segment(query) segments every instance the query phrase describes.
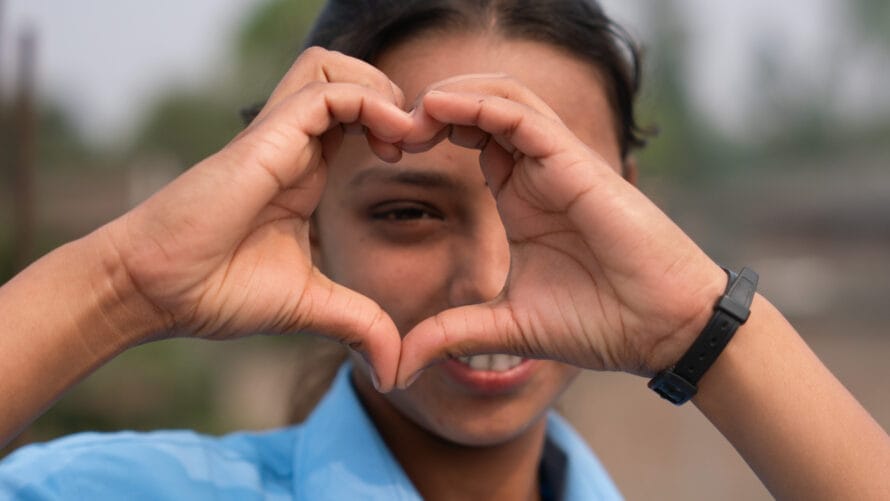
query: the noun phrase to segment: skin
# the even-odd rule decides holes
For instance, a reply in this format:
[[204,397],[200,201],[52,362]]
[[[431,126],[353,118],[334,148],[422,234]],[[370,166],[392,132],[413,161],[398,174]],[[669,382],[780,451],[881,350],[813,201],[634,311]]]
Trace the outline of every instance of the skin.
[[[361,138],[349,137],[332,162],[325,193],[316,212],[313,253],[316,264],[333,280],[375,300],[392,318],[400,332],[406,333],[422,320],[451,307],[488,302],[501,292],[510,267],[510,250],[494,199],[479,166],[478,152],[443,141],[426,152],[405,155],[398,164],[386,164],[375,157]],[[384,437],[419,486],[427,497],[447,499],[453,486],[470,484],[487,498],[515,493],[514,482],[492,481],[490,461],[455,461],[472,453],[459,446],[488,446],[487,455],[501,456],[497,470],[521,481],[523,499],[533,493],[535,473],[543,444],[543,416],[578,372],[577,367],[553,361],[535,361],[532,379],[507,394],[494,396],[475,393],[454,381],[440,364],[429,369],[409,388],[384,394],[374,391],[368,370],[360,361],[356,384]],[[538,95],[592,148],[605,153],[611,169],[621,171],[622,163],[611,109],[598,75],[591,66],[549,45],[525,41],[512,41],[484,35],[457,35],[425,38],[391,49],[376,64],[409,96],[421,97],[426,89],[454,76],[499,71],[527,84],[527,89],[505,75],[461,77],[447,85],[470,89],[496,88]],[[502,489],[501,493],[483,492],[486,485]],[[436,463],[468,467],[431,468]],[[437,446],[445,438],[452,446]],[[561,74],[564,78],[550,79],[551,74]],[[441,453],[434,460],[431,449]]]
[[[304,53],[277,87],[257,121],[219,152],[199,163],[139,207],[83,238],[54,250],[0,288],[0,441],[6,442],[81,378],[129,347],[170,336],[230,339],[258,332],[286,334],[308,329],[354,347],[384,392],[405,387],[428,367],[416,384],[435,385],[435,363],[449,357],[479,353],[510,353],[567,363],[583,368],[649,375],[674,363],[701,330],[726,282],[722,271],[662,212],[621,176],[607,146],[594,145],[552,92],[529,74],[527,83],[503,76],[479,75],[415,83],[432,87],[404,92],[378,68],[317,48]],[[750,318],[702,380],[694,403],[743,456],[775,496],[782,499],[886,499],[890,494],[890,438],[816,358],[779,312],[757,294]],[[374,276],[340,270],[331,246],[318,263],[350,287],[332,281],[311,263],[312,246],[322,249],[329,235],[310,236],[310,216],[323,198],[320,221],[342,209],[343,198],[326,198],[325,184],[336,185],[340,159],[348,159],[352,146],[342,143],[349,134],[361,135],[380,160],[397,162],[404,151],[436,160],[423,168],[451,166],[470,189],[458,201],[478,210],[447,237],[481,246],[489,262],[469,259],[469,269],[440,269],[415,285],[432,295],[395,305]],[[505,399],[495,404],[524,419],[490,422],[478,415],[466,420],[431,418],[431,403],[406,391],[380,400],[360,375],[359,388],[386,441],[421,441],[430,460],[408,449],[394,450],[422,493],[461,489],[464,497],[534,498],[534,472],[542,433],[536,411]],[[480,182],[469,173],[477,160],[506,236],[510,267],[505,272],[503,247],[474,229],[491,223],[491,209],[482,203]],[[534,404],[544,406],[571,376],[555,370],[535,382]],[[503,479],[504,491],[486,492],[471,468],[491,479]],[[431,149],[444,140],[481,151],[478,160],[451,148]],[[402,252],[377,240],[373,230],[366,241],[375,252]],[[412,113],[406,113],[404,95],[420,94]],[[498,64],[514,63],[501,40]],[[447,478],[446,469],[469,469],[466,478]],[[485,447],[464,447],[471,444],[495,434]],[[456,394],[457,404],[479,403]]]

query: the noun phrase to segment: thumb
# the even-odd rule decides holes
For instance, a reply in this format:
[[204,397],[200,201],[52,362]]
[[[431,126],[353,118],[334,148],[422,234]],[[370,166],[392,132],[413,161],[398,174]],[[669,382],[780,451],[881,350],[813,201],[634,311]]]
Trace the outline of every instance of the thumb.
[[405,337],[402,341],[401,359],[399,364],[397,382],[398,388],[407,388],[420,374],[426,368],[442,360],[484,353],[503,353],[521,355],[530,351],[521,344],[521,336],[514,334],[520,332],[518,324],[511,308],[504,302],[470,305],[446,310],[417,324]]
[[372,367],[372,376],[376,378],[375,385],[379,391],[386,392],[391,391],[395,386],[401,346],[401,339],[397,328],[391,318],[378,304],[367,297],[332,281],[316,270],[316,274],[308,285],[300,302],[297,323],[301,328],[327,336],[340,342],[359,352]]

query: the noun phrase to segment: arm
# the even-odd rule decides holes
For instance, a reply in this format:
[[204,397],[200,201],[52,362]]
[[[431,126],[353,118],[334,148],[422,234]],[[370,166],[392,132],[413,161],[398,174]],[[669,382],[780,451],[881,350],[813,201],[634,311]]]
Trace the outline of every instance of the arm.
[[692,401],[735,447],[772,493],[779,499],[883,499],[890,497],[890,437],[818,359],[782,315],[764,297],[756,296],[749,321],[742,326],[700,382],[699,391]]
[[0,398],[4,411],[0,413],[0,445],[5,444],[48,407],[68,388],[122,351],[164,330],[164,320],[157,310],[127,284],[126,272],[103,249],[108,247],[100,231],[61,247],[36,262],[0,288]]

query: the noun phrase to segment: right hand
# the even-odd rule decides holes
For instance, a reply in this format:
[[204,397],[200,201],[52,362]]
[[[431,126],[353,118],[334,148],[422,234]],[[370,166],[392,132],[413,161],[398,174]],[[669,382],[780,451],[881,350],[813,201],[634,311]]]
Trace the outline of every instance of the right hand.
[[310,255],[309,220],[324,190],[327,165],[345,133],[364,130],[373,151],[384,160],[397,161],[402,152],[394,146],[412,127],[411,119],[401,108],[404,98],[400,90],[380,71],[362,61],[314,47],[306,51],[289,70],[253,123],[222,150],[199,163],[141,205],[99,230],[128,277],[128,287],[146,299],[162,318],[164,329],[154,336],[189,336],[213,339],[229,339],[256,333],[292,333],[305,330],[327,335],[359,351],[373,365],[382,389],[390,389],[395,381],[400,349],[400,336],[390,317],[372,300],[331,281],[313,266]]
[[517,80],[504,75],[479,74],[451,78],[429,87],[414,112],[415,126],[403,142],[404,151],[425,151],[446,137],[454,144],[480,150],[480,167],[493,197],[510,246],[510,268],[502,291],[486,303],[455,306],[417,324],[403,338],[399,384],[407,387],[422,369],[445,359],[487,353],[502,353],[555,360],[593,370],[619,370],[650,377],[679,359],[712,314],[714,302],[725,290],[726,274],[675,224],[645,196],[618,174],[620,158],[616,147],[609,160],[579,138],[543,100]]

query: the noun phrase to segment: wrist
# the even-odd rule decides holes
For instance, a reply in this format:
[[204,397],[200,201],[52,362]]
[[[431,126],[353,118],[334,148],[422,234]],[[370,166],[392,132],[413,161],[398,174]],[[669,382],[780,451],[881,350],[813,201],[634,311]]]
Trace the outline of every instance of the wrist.
[[689,349],[713,316],[715,303],[726,291],[727,281],[727,274],[720,266],[710,261],[707,266],[702,267],[699,275],[684,281],[688,284],[700,284],[686,294],[685,300],[679,301],[681,294],[668,299],[678,308],[677,318],[681,319],[671,324],[676,326],[669,333],[652,347],[646,360],[647,371],[641,375],[650,377],[674,365]]
[[79,240],[69,244],[83,263],[85,290],[89,295],[91,313],[86,314],[95,318],[91,323],[99,323],[99,330],[108,336],[107,341],[123,349],[140,344],[163,335],[171,329],[172,323],[167,315],[153,304],[139,289],[120,257],[106,226]]
[[671,367],[660,372],[647,385],[661,396],[677,405],[684,403],[694,396],[698,390],[697,385],[702,376],[706,373],[723,351],[739,327],[746,322],[750,314],[750,309],[756,290],[758,279],[757,273],[748,268],[743,268],[738,274],[725,268],[728,279],[726,289],[714,306],[712,315],[705,327],[695,340],[687,352]]

